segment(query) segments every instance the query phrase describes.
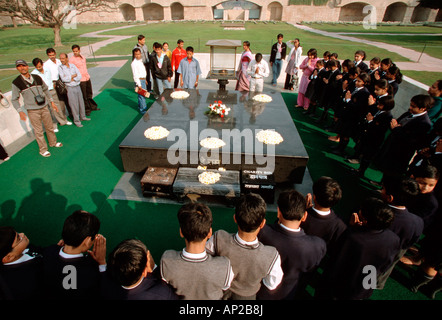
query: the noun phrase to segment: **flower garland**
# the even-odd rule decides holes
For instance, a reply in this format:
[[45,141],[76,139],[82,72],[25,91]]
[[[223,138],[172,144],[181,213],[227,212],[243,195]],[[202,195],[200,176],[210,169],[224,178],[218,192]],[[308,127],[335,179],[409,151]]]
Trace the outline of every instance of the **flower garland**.
[[204,113],[210,115],[218,116],[221,118],[222,118],[226,117],[231,109],[226,106],[226,105],[221,102],[223,101],[214,101],[214,103],[209,105],[208,108],[208,110]]

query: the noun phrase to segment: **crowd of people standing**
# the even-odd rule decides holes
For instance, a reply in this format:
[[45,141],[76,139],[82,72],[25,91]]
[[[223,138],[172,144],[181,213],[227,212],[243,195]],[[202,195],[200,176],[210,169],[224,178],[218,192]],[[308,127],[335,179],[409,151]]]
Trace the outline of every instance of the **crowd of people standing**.
[[[319,267],[323,270],[319,280],[314,281],[315,298],[341,300],[370,298],[375,289],[382,290],[396,265],[400,263],[417,266],[417,271],[410,275],[409,288],[413,293],[424,287],[432,299],[442,288],[442,208],[439,204],[442,193],[438,184],[442,163],[441,80],[436,81],[426,94],[412,96],[408,110],[395,119],[392,114],[402,79],[401,71],[390,58],[373,57],[367,66],[365,51],[357,50],[352,59],[338,60],[338,53],[325,52],[320,60],[316,49],[310,48],[305,59],[301,58],[303,50],[299,38],[283,43],[283,35],[279,34],[271,50],[269,64],[264,60],[261,53],[252,54],[250,42],[244,41],[238,72],[236,91],[262,91],[264,80],[272,74],[271,85],[276,86],[286,58],[284,89],[290,92],[298,85],[297,105],[291,106],[316,119],[315,123],[336,134],[328,139],[334,144],[329,151],[360,167],[351,171],[362,179],[370,166],[376,166],[382,173],[382,180],[371,184],[380,187],[378,197],[367,196],[349,221],[343,221],[333,210],[346,191],[331,177],[322,177],[314,181],[311,193],[304,195],[294,190],[283,190],[277,200],[277,222],[266,223],[266,202],[257,194],[248,194],[241,197],[235,207],[234,220],[238,231],[234,233],[212,229],[213,218],[210,208],[200,203],[185,204],[178,209],[177,217],[185,244],[183,251],[165,250],[157,266],[146,246],[139,240],[131,239],[121,242],[106,258],[106,238],[99,234],[100,220],[86,211],[76,211],[64,221],[62,241],[52,247],[30,251],[27,237],[10,227],[2,227],[0,234],[0,257],[2,261],[0,285],[3,298],[23,297],[129,299],[252,300],[256,299],[271,300],[295,299]],[[71,108],[70,114],[78,128],[96,106],[90,96],[90,83],[81,84],[86,70],[78,47],[73,47],[74,57],[70,59],[62,52],[59,64],[52,49],[48,49],[48,62],[36,58],[33,62],[37,71],[29,74],[27,62],[17,59],[16,66],[20,74],[13,83],[13,103],[23,121],[26,115],[17,103],[19,95],[23,97],[28,115],[39,137],[39,125],[45,124],[49,147],[61,147],[55,136],[53,118],[61,125],[69,125],[62,103]],[[197,89],[201,69],[191,47],[178,40],[176,49],[170,52],[167,43],[154,42],[150,53],[141,34],[134,49],[131,65],[135,87],[157,96],[165,89],[174,88]],[[85,280],[76,291],[68,291],[64,286],[62,269],[68,264],[85,271]],[[139,112],[146,113],[146,95],[139,95]],[[38,142],[41,156],[48,156],[44,138]],[[66,88],[66,98],[56,90],[60,79]],[[51,64],[58,65],[56,77],[48,72]],[[355,142],[352,155],[348,155],[350,139]],[[374,274],[366,271],[369,265]],[[22,266],[20,273],[13,270]],[[322,115],[315,115],[322,108]]]

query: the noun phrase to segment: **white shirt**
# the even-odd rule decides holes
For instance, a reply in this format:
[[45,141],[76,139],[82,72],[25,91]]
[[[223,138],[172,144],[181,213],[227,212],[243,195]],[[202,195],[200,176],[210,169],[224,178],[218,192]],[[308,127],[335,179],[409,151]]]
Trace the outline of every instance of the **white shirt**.
[[23,255],[18,259],[12,262],[6,263],[3,264],[6,265],[12,265],[17,264],[31,260],[35,257],[31,256],[30,256],[26,253],[30,250],[28,248],[23,251]]
[[[252,78],[261,79],[269,76],[270,72],[269,66],[267,62],[263,58],[258,64],[256,60],[252,60],[249,64],[247,70],[248,76],[249,74]],[[258,69],[258,73],[255,73],[257,67]]]
[[141,83],[140,78],[144,78],[145,79],[147,75],[146,68],[141,59],[139,60],[135,58],[132,62],[131,65],[131,67],[133,75],[133,79],[137,86],[141,87]]
[[40,70],[35,69],[30,73],[32,74],[39,75],[48,87],[48,90],[53,90],[54,88],[51,71],[50,70],[49,68],[44,68],[43,66],[44,70],[44,74],[39,71]]
[[[59,252],[60,257],[67,259],[80,258],[84,256],[82,253],[78,254],[68,254],[63,251],[63,248],[65,247],[62,247]],[[101,272],[105,272],[107,268],[107,265],[99,265],[99,271]]]
[[56,63],[55,64],[52,60],[48,59],[43,65],[44,69],[49,69],[50,73],[51,71],[52,81],[54,81],[58,80],[59,76],[59,73],[58,68],[61,64],[61,61],[58,59],[56,59]]
[[323,211],[318,210],[313,207],[311,208],[317,213],[322,216],[329,215],[331,212],[331,210]]

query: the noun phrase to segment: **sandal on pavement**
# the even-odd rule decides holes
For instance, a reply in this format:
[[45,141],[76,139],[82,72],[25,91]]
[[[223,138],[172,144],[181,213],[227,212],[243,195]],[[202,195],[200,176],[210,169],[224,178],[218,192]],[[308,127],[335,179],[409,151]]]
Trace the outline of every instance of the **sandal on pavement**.
[[63,146],[64,145],[60,142],[58,142],[53,146],[58,148]]
[[43,152],[45,153],[40,153],[41,156],[46,157],[52,156],[50,155],[52,154],[48,151]]

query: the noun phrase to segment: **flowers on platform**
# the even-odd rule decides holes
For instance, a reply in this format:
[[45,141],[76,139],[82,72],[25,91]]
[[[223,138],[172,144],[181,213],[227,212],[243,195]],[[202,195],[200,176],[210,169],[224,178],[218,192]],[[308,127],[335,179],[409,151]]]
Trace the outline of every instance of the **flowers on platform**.
[[260,130],[256,135],[257,140],[262,143],[267,144],[275,145],[281,143],[283,140],[282,136],[277,132],[273,130]]
[[253,97],[253,100],[259,102],[271,102],[272,100],[273,99],[269,96],[265,94],[258,94]]
[[214,103],[209,105],[208,108],[208,109],[205,113],[209,115],[216,116],[220,116],[218,117],[222,118],[226,117],[229,113],[231,109],[229,108],[224,104],[223,104],[221,100],[217,101],[214,101]]
[[157,140],[162,139],[168,136],[169,135],[169,131],[165,128],[161,126],[154,126],[145,130],[144,134],[147,139],[153,140]]
[[218,138],[210,137],[209,137],[200,141],[200,145],[208,149],[217,149],[222,147],[226,145],[224,141]]
[[170,96],[174,99],[185,99],[189,97],[191,95],[188,92],[179,90],[180,91],[176,91],[172,92]]
[[217,172],[209,171],[204,171],[204,172],[198,175],[199,182],[205,184],[213,184],[219,181],[221,176],[221,174]]

